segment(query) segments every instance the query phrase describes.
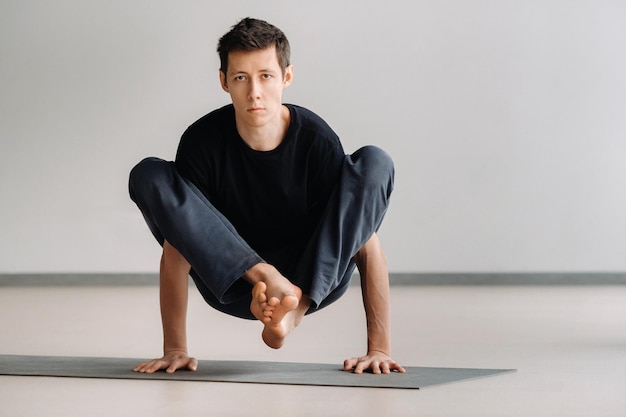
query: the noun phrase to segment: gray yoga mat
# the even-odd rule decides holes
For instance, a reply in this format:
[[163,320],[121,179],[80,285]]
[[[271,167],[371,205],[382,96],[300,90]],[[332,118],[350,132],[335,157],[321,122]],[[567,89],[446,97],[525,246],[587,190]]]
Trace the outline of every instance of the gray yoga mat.
[[377,375],[366,373],[358,375],[342,371],[340,366],[332,364],[244,361],[226,361],[200,360],[198,370],[194,372],[181,370],[169,375],[163,371],[152,374],[144,374],[133,372],[133,367],[142,360],[127,358],[68,357],[45,356],[0,355],[0,375],[120,379],[204,381],[246,383],[329,386],[412,389],[495,375],[515,371],[511,369],[481,369],[459,368],[406,367],[407,373],[401,374],[396,372],[385,375]]

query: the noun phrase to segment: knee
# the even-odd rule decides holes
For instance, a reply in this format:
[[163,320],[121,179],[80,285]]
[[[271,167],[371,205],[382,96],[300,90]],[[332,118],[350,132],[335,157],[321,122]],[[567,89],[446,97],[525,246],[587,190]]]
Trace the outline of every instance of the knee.
[[353,161],[358,161],[358,164],[362,165],[363,180],[366,182],[373,182],[378,185],[382,180],[391,189],[393,185],[395,170],[393,161],[389,154],[380,148],[372,145],[361,148],[352,154]]
[[167,170],[171,169],[170,167],[170,163],[161,159],[153,157],[148,157],[140,162],[130,171],[129,180],[129,189],[131,196],[133,199],[136,194],[151,187],[155,184],[159,183],[166,175]]

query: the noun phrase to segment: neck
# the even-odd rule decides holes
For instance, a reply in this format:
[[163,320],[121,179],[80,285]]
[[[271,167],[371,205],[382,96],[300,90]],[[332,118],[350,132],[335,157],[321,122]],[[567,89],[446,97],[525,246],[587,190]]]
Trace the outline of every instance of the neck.
[[236,121],[238,133],[247,145],[252,149],[258,151],[271,151],[280,145],[288,129],[290,121],[290,116],[289,109],[284,106],[276,119],[261,126],[252,126]]

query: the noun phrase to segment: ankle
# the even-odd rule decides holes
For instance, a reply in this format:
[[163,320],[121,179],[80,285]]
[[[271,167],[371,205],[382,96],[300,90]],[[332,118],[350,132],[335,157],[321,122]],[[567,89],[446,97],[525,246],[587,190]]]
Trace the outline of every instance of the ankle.
[[244,273],[243,278],[251,284],[254,285],[260,282],[265,282],[270,274],[276,272],[276,269],[272,265],[262,262],[255,265],[249,269]]

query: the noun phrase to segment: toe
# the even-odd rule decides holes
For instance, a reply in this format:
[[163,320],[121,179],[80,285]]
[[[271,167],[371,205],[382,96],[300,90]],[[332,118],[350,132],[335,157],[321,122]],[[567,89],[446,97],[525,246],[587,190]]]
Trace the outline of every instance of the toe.
[[267,287],[265,283],[263,282],[259,282],[253,287],[253,291],[252,291],[254,299],[258,301],[259,303],[263,303],[267,301],[266,290],[267,292]]

